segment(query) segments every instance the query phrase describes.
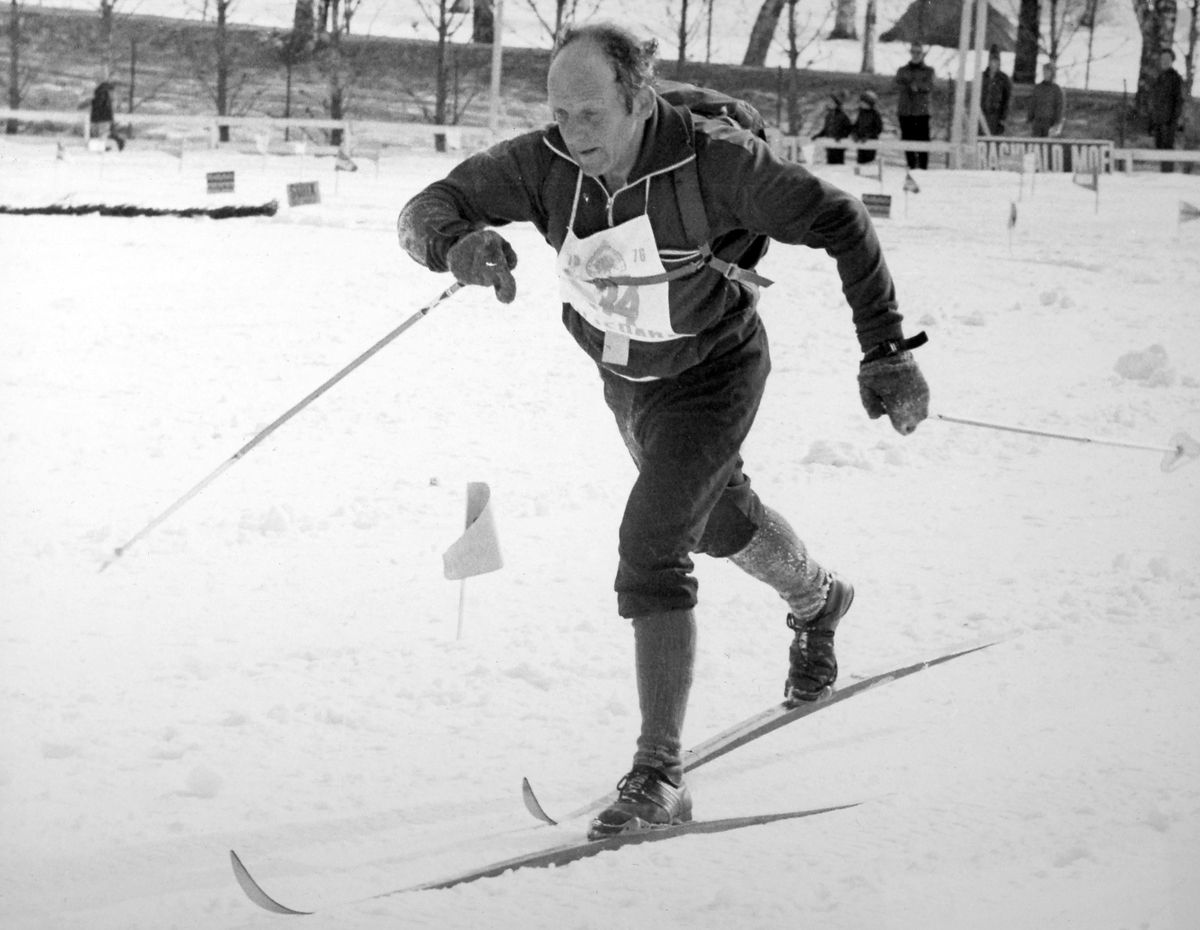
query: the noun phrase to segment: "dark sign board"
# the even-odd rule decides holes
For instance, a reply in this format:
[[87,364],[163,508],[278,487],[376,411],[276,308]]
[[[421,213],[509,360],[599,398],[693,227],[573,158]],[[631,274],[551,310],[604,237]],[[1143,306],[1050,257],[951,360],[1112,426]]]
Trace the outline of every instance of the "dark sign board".
[[288,202],[290,206],[294,206],[320,203],[319,182],[300,182],[287,185]]
[[220,193],[232,193],[234,190],[235,180],[235,175],[234,171],[222,171],[218,172],[210,172],[206,174],[207,186],[207,191],[209,194]]
[[870,216],[880,218],[889,218],[891,207],[891,195],[882,194],[864,193],[862,196],[862,200],[867,209]]

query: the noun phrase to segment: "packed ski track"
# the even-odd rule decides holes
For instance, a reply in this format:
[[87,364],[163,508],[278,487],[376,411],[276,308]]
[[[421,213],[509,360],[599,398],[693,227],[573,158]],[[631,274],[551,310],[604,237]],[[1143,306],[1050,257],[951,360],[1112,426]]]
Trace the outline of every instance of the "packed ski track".
[[[504,231],[519,254],[517,302],[503,307],[483,288],[464,288],[260,445],[101,574],[104,559],[270,422],[451,283],[412,264],[394,242],[397,209],[459,156],[408,153],[335,175],[332,159],[142,150],[55,160],[54,142],[0,141],[0,202],[11,206],[103,202],[177,207],[282,201],[276,217],[234,220],[0,217],[0,925],[14,929],[315,928],[770,928],[1089,927],[1185,930],[1200,921],[1200,676],[1200,462],[1162,473],[1158,455],[932,421],[905,439],[862,413],[854,383],[859,351],[830,257],[775,244],[760,268],[777,282],[762,298],[775,367],[744,459],[757,490],[859,594],[837,637],[843,683],[983,641],[997,645],[856,697],[747,744],[690,775],[697,817],[717,819],[865,802],[845,811],[610,851],[557,869],[525,870],[444,890],[376,896],[564,842],[583,824],[540,825],[523,809],[522,777],[555,816],[608,791],[628,767],[638,722],[630,627],[614,613],[615,534],[633,469],[603,403],[597,374],[560,325],[552,252],[529,227]],[[1064,176],[928,171],[906,197],[903,169],[887,168],[893,217],[877,221],[911,333],[931,336],[917,353],[939,413],[1117,440],[1165,444],[1179,429],[1200,435],[1200,222],[1179,224],[1179,201],[1200,204],[1196,175],[1101,176],[1099,200]],[[700,651],[684,741],[693,746],[780,698],[790,634],[777,598],[724,562],[698,558]],[[455,640],[461,586],[442,577],[441,555],[462,532],[466,482],[489,482],[505,568],[464,582],[462,640]],[[259,911],[233,881],[231,848],[275,899],[316,916],[284,917]],[[288,209],[286,183],[319,180],[323,203]],[[881,190],[845,165],[814,170],[857,193]],[[206,196],[204,173],[236,170],[236,194]]]

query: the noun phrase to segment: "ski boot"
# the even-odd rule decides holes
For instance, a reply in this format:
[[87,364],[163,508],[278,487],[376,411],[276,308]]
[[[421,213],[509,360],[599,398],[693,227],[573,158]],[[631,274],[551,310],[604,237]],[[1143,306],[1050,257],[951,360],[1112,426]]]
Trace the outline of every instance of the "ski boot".
[[681,773],[673,778],[661,769],[649,765],[635,764],[630,772],[623,777],[617,785],[618,798],[592,820],[587,834],[590,841],[692,821],[692,800]]
[[801,623],[790,613],[787,618],[787,626],[796,632],[789,651],[790,669],[785,686],[785,704],[792,706],[805,702],[817,701],[829,695],[837,678],[838,668],[834,648],[834,633],[839,621],[850,607],[854,597],[853,585],[831,575],[829,590],[824,604],[818,614],[806,622]]

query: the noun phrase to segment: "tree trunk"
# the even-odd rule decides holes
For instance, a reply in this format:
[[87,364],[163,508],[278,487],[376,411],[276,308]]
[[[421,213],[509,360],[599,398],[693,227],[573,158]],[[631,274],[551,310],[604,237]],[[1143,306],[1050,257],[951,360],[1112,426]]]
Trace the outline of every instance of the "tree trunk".
[[101,32],[103,51],[103,62],[102,66],[103,80],[108,81],[111,77],[111,73],[113,57],[113,38],[114,8],[117,0],[100,0]]
[[857,11],[857,0],[836,0],[836,7],[835,22],[829,37],[831,39],[857,39],[856,25]]
[[788,52],[789,66],[788,89],[788,114],[789,134],[794,136],[800,133],[802,120],[799,110],[798,75],[797,66],[799,54],[796,21],[796,6],[797,0],[787,0],[788,10]]
[[756,18],[742,64],[746,66],[763,67],[786,0],[764,0]]
[[876,18],[876,0],[867,0],[866,4],[864,28],[861,73],[868,74],[875,74],[875,40]]
[[1148,90],[1159,72],[1159,60],[1162,52],[1172,48],[1177,17],[1177,0],[1134,0],[1134,7],[1142,37],[1142,45],[1135,105],[1139,113],[1144,113]]
[[[217,63],[216,76],[216,103],[218,116],[228,116],[228,86],[230,69],[227,24],[227,10],[232,0],[217,0],[217,17],[215,38]],[[229,125],[219,125],[219,142],[230,142]]]
[[472,14],[472,43],[493,45],[494,37],[494,10],[491,0],[474,0]]
[[445,125],[446,108],[448,87],[447,72],[447,39],[450,26],[447,0],[440,0],[439,11],[437,51],[437,66],[436,77],[434,123],[438,125]]
[[306,46],[311,43],[314,30],[314,13],[312,0],[296,0],[294,9],[293,28],[293,34],[296,38],[294,43],[298,46]]
[[1200,23],[1197,18],[1200,14],[1200,0],[1191,0],[1189,7],[1190,20],[1188,32],[1188,38],[1185,62],[1184,90],[1188,97],[1192,96],[1195,75],[1197,43],[1200,38]]
[[1037,84],[1037,64],[1040,29],[1040,0],[1020,0],[1018,30],[1012,79],[1015,84]]
[[[10,109],[19,109],[21,100],[19,79],[20,69],[20,18],[18,0],[11,0],[9,26],[10,51],[9,72],[8,105]],[[6,127],[6,134],[13,135],[18,132],[18,124],[16,120],[8,120]]]
[[678,39],[678,65],[680,69],[680,75],[682,75],[682,69],[686,62],[688,0],[681,0],[681,9]]

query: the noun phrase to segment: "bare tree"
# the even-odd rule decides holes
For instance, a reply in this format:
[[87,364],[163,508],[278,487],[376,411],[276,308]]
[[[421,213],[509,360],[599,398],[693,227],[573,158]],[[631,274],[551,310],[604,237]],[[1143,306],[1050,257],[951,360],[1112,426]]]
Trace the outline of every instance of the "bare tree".
[[553,0],[554,6],[553,22],[549,21],[542,11],[543,4],[536,0],[524,0],[533,13],[552,44],[561,31],[565,23],[575,20],[581,20],[594,16],[599,9],[602,0],[589,0],[584,9],[580,11],[581,0]]
[[787,0],[763,0],[752,29],[742,64],[746,66],[761,67],[765,65],[766,58],[778,26],[779,19]]
[[1020,0],[1017,37],[1012,78],[1013,82],[1019,84],[1033,84],[1037,82],[1037,63],[1039,48],[1041,12],[1040,0]]
[[[8,107],[12,109],[20,109],[25,82],[31,79],[24,72],[21,62],[21,50],[23,42],[20,27],[20,10],[18,0],[11,0],[8,28],[9,48],[9,64],[7,84]],[[18,122],[14,119],[9,119],[6,125],[6,134],[16,134],[18,130]]]
[[857,17],[857,0],[836,0],[836,12],[833,27],[829,35],[829,39],[857,39],[856,21]]
[[1140,58],[1138,84],[1135,100],[1139,112],[1144,111],[1149,88],[1159,72],[1159,61],[1162,52],[1172,48],[1177,17],[1177,0],[1132,0],[1142,38],[1142,46]]
[[875,54],[877,6],[876,0],[866,0],[863,41],[863,51],[861,67],[861,73],[868,74],[875,74]]
[[1188,7],[1189,21],[1185,59],[1184,87],[1189,97],[1192,95],[1196,69],[1196,56],[1198,41],[1200,37],[1200,23],[1197,18],[1200,14],[1200,0],[1190,0]]
[[435,100],[432,120],[435,124],[444,125],[446,121],[449,86],[448,44],[451,38],[463,24],[465,18],[463,14],[453,12],[450,0],[417,0],[418,6],[426,19],[436,30],[438,47],[437,64],[435,79]]
[[[194,77],[203,86],[213,103],[218,116],[230,116],[243,114],[251,108],[261,94],[261,90],[253,87],[254,74],[248,65],[246,51],[230,36],[229,15],[237,0],[212,0],[212,8],[215,16],[212,32],[198,46],[188,45],[188,55]],[[230,140],[229,125],[219,125],[219,140],[226,143]],[[205,1],[200,11],[201,21],[208,21],[208,0]]]

